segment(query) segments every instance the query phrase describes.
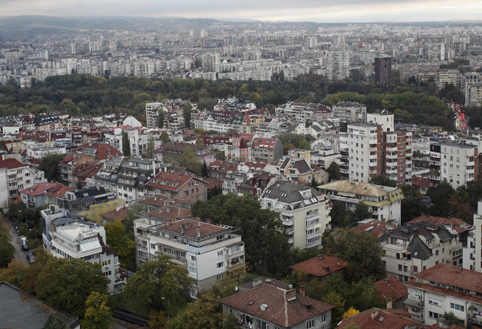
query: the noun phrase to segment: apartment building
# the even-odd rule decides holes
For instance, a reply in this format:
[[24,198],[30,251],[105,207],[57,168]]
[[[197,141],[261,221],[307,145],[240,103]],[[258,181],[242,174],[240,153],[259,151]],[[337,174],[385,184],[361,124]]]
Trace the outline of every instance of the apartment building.
[[66,211],[55,206],[50,206],[50,208],[41,211],[42,221],[42,237],[44,249],[50,254],[56,257],[69,259],[73,258],[82,259],[94,263],[100,264],[103,274],[110,280],[108,288],[110,293],[116,293],[121,291],[126,282],[126,276],[121,272],[118,257],[106,244],[106,235],[104,227],[94,223],[82,220],[80,215],[73,214]]
[[482,77],[479,73],[475,72],[467,72],[463,78],[462,88],[465,96],[465,107],[472,106],[482,106]]
[[284,176],[289,180],[300,182],[300,183],[305,182],[311,183],[313,179],[318,184],[328,182],[329,176],[326,171],[318,169],[313,169],[311,165],[311,151],[299,149],[290,149],[288,155],[282,159],[280,159],[276,167],[280,174]]
[[259,199],[262,208],[273,210],[279,212],[290,244],[296,248],[303,249],[315,247],[321,247],[321,240],[323,232],[326,230],[331,219],[329,215],[331,208],[329,200],[316,190],[308,186],[298,184],[294,182],[285,181],[283,182],[278,182],[266,188]]
[[456,319],[460,321],[460,325],[469,328],[481,327],[482,323],[482,289],[480,283],[482,280],[482,273],[465,269],[447,264],[439,264],[419,273],[415,274],[415,279],[405,283],[408,289],[408,297],[406,301],[409,313],[411,313],[414,320],[430,325],[434,325],[437,323],[446,324],[442,316],[446,313],[452,313]]
[[440,69],[437,71],[436,82],[437,91],[439,91],[445,87],[446,85],[450,85],[450,84],[456,87],[460,86],[459,81],[460,81],[459,77],[459,73],[458,69]]
[[355,102],[340,102],[332,107],[332,111],[333,117],[339,119],[340,121],[353,122],[366,122],[367,111],[366,110],[366,105]]
[[394,115],[384,113],[376,114],[367,114],[367,119],[368,123],[357,122],[348,124],[345,132],[340,134],[340,142],[341,164],[340,170],[343,178],[353,181],[365,182],[369,182],[371,177],[377,175],[384,175],[397,182],[398,187],[405,184],[411,184],[412,174],[412,158],[413,152],[412,145],[413,139],[412,132],[394,131]]
[[167,112],[167,110],[164,103],[156,102],[149,102],[151,103],[146,103],[146,126],[147,128],[152,129],[159,128],[159,111],[162,111]]
[[389,57],[385,58],[375,58],[374,62],[375,82],[376,84],[380,84],[387,85],[390,83],[391,75],[391,59],[392,58]]
[[341,157],[340,172],[343,178],[356,182],[369,182],[371,177],[382,174],[382,159],[383,155],[382,146],[382,126],[376,124],[360,122],[355,122],[347,125],[346,132],[340,132],[340,138],[339,143]]
[[463,250],[463,268],[473,270],[482,273],[482,201],[478,201],[478,208],[477,212],[473,216],[473,230],[470,231],[467,238],[467,242]]
[[434,143],[430,144],[430,173],[431,177],[430,186],[434,187],[438,186],[441,181],[446,181],[455,189],[471,181],[478,180],[478,170],[474,170],[478,167],[478,148],[477,146],[466,144],[463,140],[459,143],[450,142],[438,143]]
[[387,233],[386,238],[386,242],[382,243],[382,247],[386,254],[381,258],[386,265],[387,277],[393,275],[399,278],[403,283],[413,278],[420,272],[430,268],[438,264],[444,264],[459,265],[457,261],[454,261],[454,254],[461,254],[462,244],[457,242],[456,238],[445,227],[428,222],[416,222],[400,226]]
[[250,159],[254,161],[268,161],[266,162],[278,161],[283,155],[283,146],[280,140],[273,138],[254,138],[250,147],[251,153]]
[[330,199],[344,203],[347,209],[353,211],[359,202],[363,202],[367,205],[369,210],[373,215],[373,219],[385,222],[390,222],[397,225],[401,224],[401,202],[404,198],[402,190],[398,188],[374,185],[368,183],[345,181],[341,180],[339,181],[334,181],[318,187],[320,191]]
[[188,218],[177,220],[168,220],[140,218],[135,220],[136,246],[137,251],[136,255],[138,264],[154,259],[159,255],[168,255],[175,263],[188,269],[190,277],[195,280],[192,287],[191,294],[195,298],[199,291],[206,291],[223,279],[231,277],[243,276],[245,272],[245,261],[244,244],[239,235],[234,232],[238,230],[228,226],[211,224]]
[[116,184],[117,188],[117,197],[120,199],[131,203],[144,198],[147,196],[147,192],[146,185],[149,180],[156,175],[160,167],[161,163],[153,160],[141,158],[134,158],[130,159],[123,159],[118,171]]
[[20,195],[20,191],[46,181],[43,171],[39,171],[26,166],[19,161],[13,158],[5,159],[3,156],[0,160],[0,205],[3,207],[7,207],[8,202],[16,200]]

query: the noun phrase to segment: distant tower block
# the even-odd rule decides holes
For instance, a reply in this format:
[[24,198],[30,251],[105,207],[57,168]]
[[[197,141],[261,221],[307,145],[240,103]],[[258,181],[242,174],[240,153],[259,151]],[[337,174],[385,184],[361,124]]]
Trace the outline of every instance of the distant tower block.
[[375,76],[375,83],[380,84],[388,85],[390,83],[391,73],[391,58],[375,58],[374,66]]

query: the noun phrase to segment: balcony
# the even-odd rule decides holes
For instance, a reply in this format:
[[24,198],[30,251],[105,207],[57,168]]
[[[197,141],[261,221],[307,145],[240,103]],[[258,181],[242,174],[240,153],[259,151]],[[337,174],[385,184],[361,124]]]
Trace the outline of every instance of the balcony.
[[430,161],[430,165],[433,166],[440,166],[440,161]]
[[474,161],[466,161],[465,165],[466,163],[466,166],[474,166],[475,165]]
[[441,158],[441,154],[436,152],[430,152],[430,157],[432,158],[436,158],[440,159]]

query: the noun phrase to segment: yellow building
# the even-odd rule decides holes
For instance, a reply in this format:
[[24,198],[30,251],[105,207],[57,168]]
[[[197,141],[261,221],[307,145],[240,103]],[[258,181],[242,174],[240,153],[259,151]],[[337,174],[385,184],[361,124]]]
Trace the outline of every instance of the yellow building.
[[84,216],[86,220],[92,221],[101,224],[102,219],[101,214],[114,210],[118,207],[126,204],[125,200],[114,199],[103,203],[92,205],[90,206],[88,211],[79,212],[79,215]]

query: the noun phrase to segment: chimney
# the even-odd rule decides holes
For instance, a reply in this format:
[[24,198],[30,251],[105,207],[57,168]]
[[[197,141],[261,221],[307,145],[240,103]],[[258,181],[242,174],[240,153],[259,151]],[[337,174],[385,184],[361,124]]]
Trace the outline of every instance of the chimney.
[[379,310],[377,309],[371,312],[371,318],[374,319],[378,316],[379,312]]
[[166,222],[167,226],[173,225],[172,224],[172,220],[168,219]]
[[306,294],[305,285],[300,285],[299,290],[301,296],[306,296]]
[[285,292],[286,300],[289,301],[295,300],[297,298],[296,291],[295,289],[290,289]]
[[201,229],[198,227],[196,231],[198,239],[201,235]]

